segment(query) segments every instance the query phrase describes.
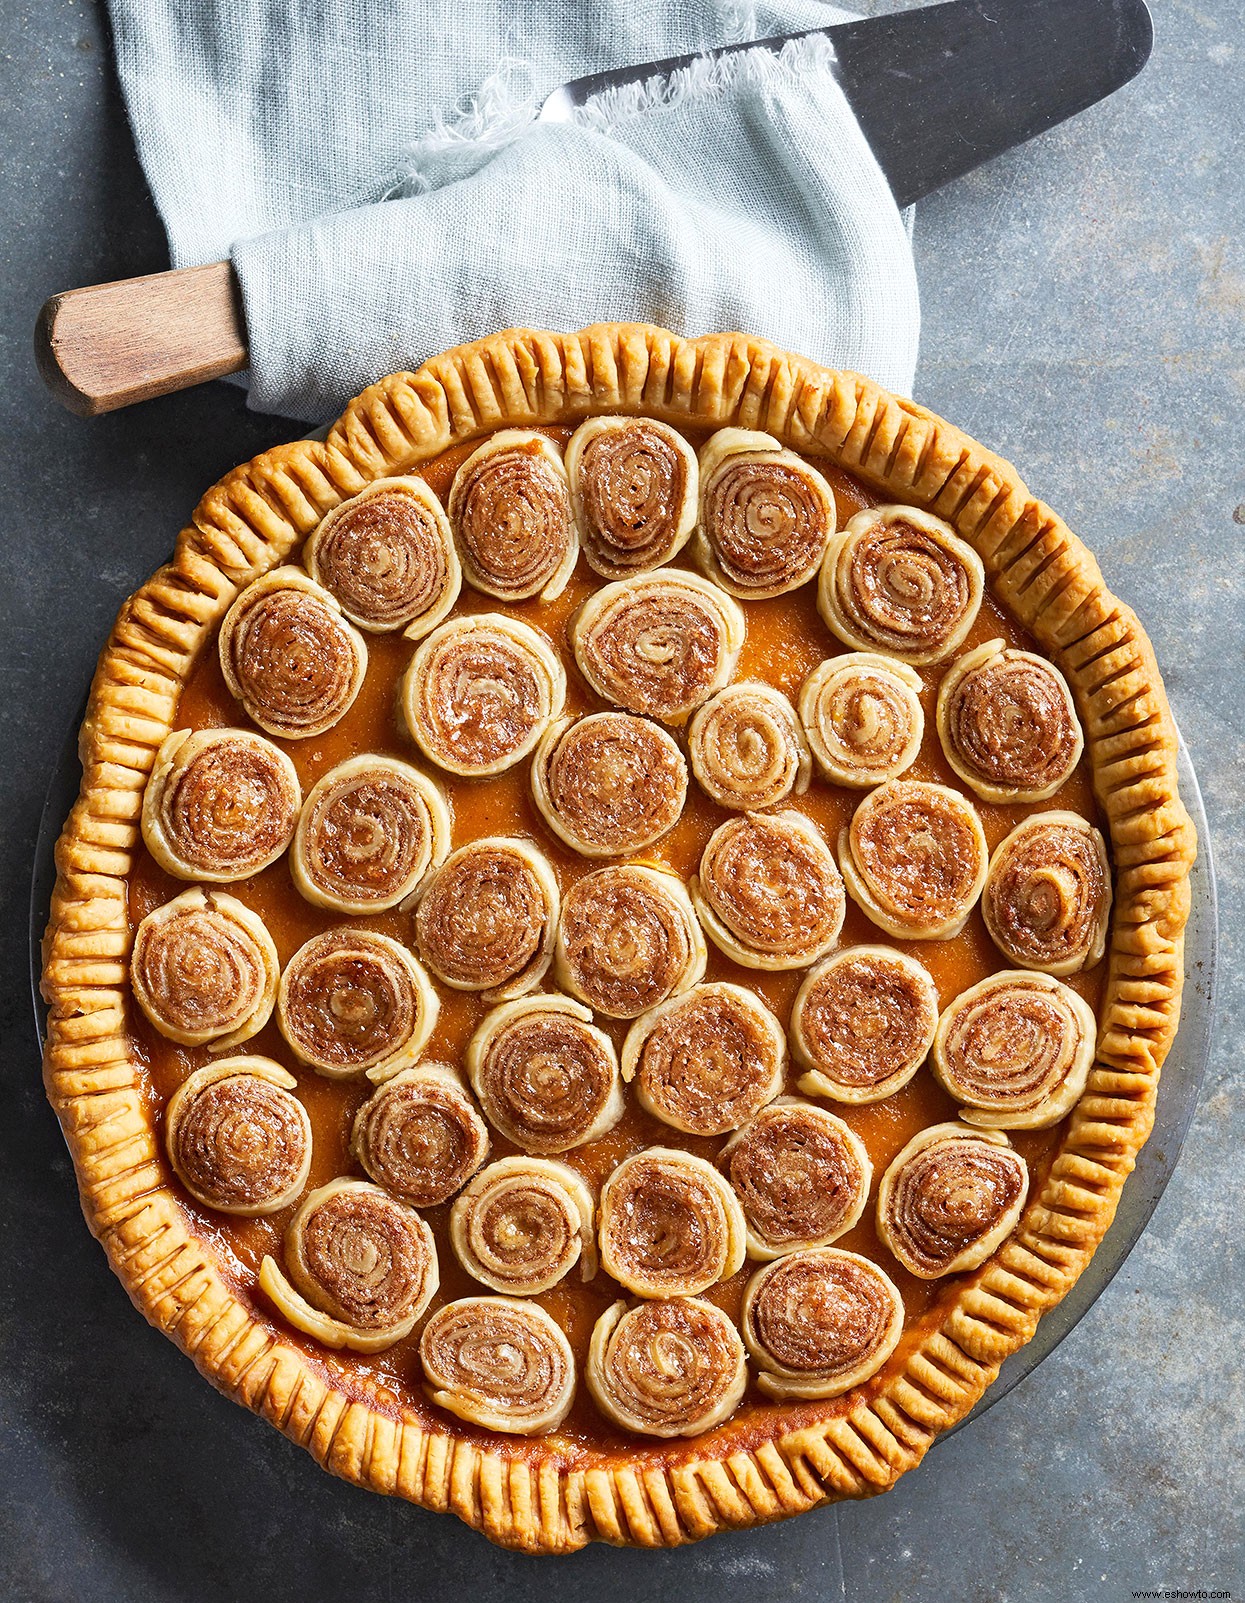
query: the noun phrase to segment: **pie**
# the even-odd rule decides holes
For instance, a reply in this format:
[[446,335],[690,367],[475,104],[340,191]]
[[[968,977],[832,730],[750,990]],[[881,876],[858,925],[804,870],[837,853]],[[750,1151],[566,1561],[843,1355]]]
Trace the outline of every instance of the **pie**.
[[999,458],[914,404],[740,334],[688,341],[647,325],[603,325],[570,335],[511,330],[384,379],[355,400],[325,438],[266,451],[208,491],[166,565],[122,608],[96,674],[82,735],[83,789],[62,835],[43,983],[50,1008],[45,1082],[73,1153],[86,1217],[135,1303],[216,1384],[354,1483],[454,1513],[502,1545],[549,1553],[602,1541],[667,1546],[886,1489],[967,1411],[1089,1262],[1152,1121],[1159,1071],[1177,1026],[1194,833],[1176,791],[1176,737],[1149,641],[1081,543]]

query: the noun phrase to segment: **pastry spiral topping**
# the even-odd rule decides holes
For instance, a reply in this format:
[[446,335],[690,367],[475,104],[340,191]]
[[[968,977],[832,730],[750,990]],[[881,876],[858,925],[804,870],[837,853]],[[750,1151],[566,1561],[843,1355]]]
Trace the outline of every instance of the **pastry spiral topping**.
[[365,1073],[379,1079],[414,1061],[431,1034],[439,1012],[439,1001],[424,971],[404,946],[387,936],[364,929],[338,928],[309,939],[291,958],[282,976],[277,999],[277,1023],[295,1055],[327,1078],[347,1078]]
[[364,639],[344,617],[336,598],[295,566],[285,566],[270,571],[243,590],[223,617],[218,636],[221,667],[227,687],[255,723],[271,734],[290,740],[319,735],[335,725],[352,705],[363,683],[369,656]]
[[839,855],[847,890],[869,918],[883,930],[899,939],[950,939],[961,931],[985,884],[988,850],[978,813],[965,797],[943,785],[898,779],[883,784],[860,801],[850,823],[840,834]]
[[440,625],[420,643],[403,678],[399,694],[399,707],[411,738],[429,760],[451,773],[467,776],[495,775],[513,766],[533,749],[549,722],[561,713],[565,696],[565,671],[546,639],[524,623],[495,613],[456,617]]
[[570,888],[563,903],[554,952],[555,970],[560,986],[599,1012],[617,1019],[633,1018],[700,981],[707,961],[704,940],[685,887],[678,877],[664,869],[629,864],[605,867],[583,876]]
[[825,1246],[789,1255],[758,1270],[746,1289],[741,1319],[745,1343],[758,1368],[757,1387],[771,1398],[821,1399],[838,1396],[873,1376],[897,1347],[904,1325],[904,1305],[899,1291],[882,1270],[866,1258],[841,1249]]
[[772,598],[799,587],[816,574],[837,521],[834,494],[823,476],[768,434],[728,427],[714,434],[700,452],[701,489],[699,526],[694,547],[697,564],[729,593],[749,599]]
[[553,723],[543,737],[532,762],[531,787],[537,808],[555,834],[574,849],[587,856],[627,855],[653,844],[673,827],[681,815],[687,791],[687,765],[677,745],[665,730],[645,719],[613,711]]
[[286,1227],[283,1248],[285,1273],[269,1255],[262,1260],[258,1283],[275,1307],[293,1326],[330,1347],[377,1353],[408,1335],[439,1287],[439,1269],[435,1242],[429,1225],[413,1210],[368,1182],[340,1177],[308,1194]]
[[869,788],[905,773],[918,756],[924,731],[924,716],[919,697],[923,681],[908,664],[870,652],[851,652],[824,661],[809,674],[801,688],[798,705],[800,718],[816,761],[829,781],[852,788]]
[[553,1431],[565,1418],[575,1397],[575,1362],[568,1340],[549,1314],[537,1303],[505,1297],[484,1296],[460,1299],[439,1309],[426,1324],[419,1343],[426,1392],[433,1403],[478,1426],[499,1432],[532,1435]]
[[747,631],[742,609],[722,590],[697,574],[667,570],[635,576],[601,588],[585,601],[570,624],[569,636],[576,661],[587,683],[603,698],[632,712],[676,724],[731,679]]
[[763,1109],[723,1147],[719,1159],[741,1203],[747,1226],[748,1257],[767,1261],[797,1250],[830,1244],[855,1226],[864,1210],[872,1180],[872,1166],[862,1140],[843,1121],[828,1111],[793,1098],[784,1098]]
[[450,1218],[451,1240],[460,1262],[471,1276],[497,1292],[528,1297],[549,1290],[582,1261],[584,1280],[595,1272],[594,1204],[583,1179],[567,1165],[545,1158],[516,1156],[499,1160],[480,1171],[454,1203]]
[[1018,825],[999,843],[991,857],[981,907],[991,938],[1008,959],[1018,966],[1063,977],[1098,963],[1105,950],[1112,895],[1110,871],[1103,835],[1079,815],[1063,810],[1034,814]]
[[200,1045],[211,1042],[217,1051],[235,1047],[256,1034],[268,1020],[275,1001],[280,970],[276,947],[261,918],[233,897],[193,887],[147,915],[136,929],[130,963],[130,976],[134,995],[147,1018],[162,1035],[183,1045]]
[[489,1122],[504,1138],[530,1153],[557,1154],[601,1137],[617,1123],[625,1108],[616,1055],[610,1038],[592,1023],[592,1010],[567,997],[538,994],[502,1004],[486,1016],[467,1045],[466,1066],[473,1089]]
[[210,729],[192,733],[184,729],[170,733],[160,746],[143,797],[141,827],[145,846],[162,869],[178,878],[227,883],[252,876],[281,856],[292,838],[303,798],[292,760],[264,737],[239,729]]
[[982,798],[991,802],[1038,801],[1051,797],[1072,774],[1083,750],[1083,736],[1067,681],[1052,663],[1031,653],[1009,648],[998,638],[978,647],[953,663],[940,686],[937,704],[937,725],[944,752],[952,769]]
[[550,964],[559,905],[558,883],[547,860],[524,840],[490,836],[459,847],[432,876],[416,909],[415,936],[422,959],[438,978],[454,989],[484,992],[486,1000],[508,1000],[534,988]]
[[646,1303],[629,1310],[621,1300],[600,1316],[594,1328],[585,1373],[588,1388],[599,1409],[615,1426],[639,1434],[665,1438],[699,1435],[726,1419],[741,1401],[748,1381],[744,1347],[734,1323],[720,1308],[698,1299],[677,1299]]
[[439,785],[405,762],[373,754],[349,758],[325,774],[310,791],[300,814],[289,864],[296,888],[311,903],[349,914],[380,912],[396,906],[415,893],[431,869],[443,862],[450,847],[451,820],[448,805]]
[[631,1027],[623,1047],[621,1065],[624,1081],[636,1080],[639,1102],[648,1112],[674,1128],[702,1136],[720,1135],[743,1125],[783,1089],[786,1044],[781,1026],[769,1008],[752,992],[732,983],[701,984],[642,1015]]
[[408,638],[419,638],[447,616],[460,592],[461,574],[448,519],[431,487],[415,476],[378,480],[330,512],[306,541],[303,558],[311,578],[335,596],[346,618],[361,628],[375,633],[403,629]]
[[806,1071],[798,1085],[802,1092],[852,1104],[874,1103],[892,1095],[913,1077],[929,1052],[938,1020],[938,993],[932,976],[915,958],[884,946],[861,945],[835,953],[807,975],[798,992],[790,1015],[790,1038],[794,1054]]
[[833,635],[859,651],[884,651],[917,666],[941,661],[961,645],[977,616],[984,591],[984,567],[976,552],[942,520],[909,506],[879,506],[859,513],[829,542],[822,567],[818,599],[819,611]]
[[565,460],[581,548],[590,567],[605,578],[616,579],[665,564],[686,544],[697,521],[698,467],[693,448],[671,427],[647,418],[595,417],[578,426],[567,445]]
[[706,1160],[681,1149],[653,1147],[624,1159],[608,1176],[601,1191],[598,1210],[601,1267],[627,1289],[644,1298],[691,1297],[734,1275],[744,1263],[747,1231],[739,1201],[723,1176]]
[[312,1155],[312,1129],[305,1108],[293,1093],[297,1082],[288,1072],[266,1057],[239,1056],[194,1071],[170,1098],[165,1117],[167,1146],[173,1168],[188,1192],[202,1204],[219,1212],[247,1216],[265,1215],[282,1209],[299,1195],[307,1181]]
[[467,583],[481,592],[511,602],[539,595],[546,602],[561,594],[574,568],[578,550],[566,473],[559,446],[537,432],[506,428],[485,441],[457,469],[449,495],[448,510]]
[[933,1072],[951,1096],[964,1105],[961,1116],[968,1124],[986,1128],[1029,1129],[1052,1127],[1069,1112],[1083,1092],[1094,1053],[1097,1027],[1094,1012],[1076,992],[1047,974],[1004,970],[985,979],[957,996],[942,1013],[933,1045]]
[[845,912],[844,883],[830,850],[813,823],[799,812],[786,811],[774,814],[752,814],[727,820],[708,840],[689,890],[705,931],[727,957],[751,969],[782,970],[803,967],[828,951],[838,939]]
[[726,686],[695,713],[688,730],[689,757],[697,780],[708,795],[722,806],[739,810],[765,809],[807,789],[811,768],[809,749],[793,708],[785,696],[765,683],[749,681]]
[[401,1071],[381,1085],[357,1111],[351,1133],[351,1151],[370,1178],[418,1209],[436,1206],[456,1194],[485,1162],[490,1146],[488,1131],[457,1072],[446,1064],[427,1063]]
[[901,1264],[920,1279],[931,1279],[972,1269],[983,1263],[1015,1228],[1028,1193],[1028,1166],[999,1130],[972,1131],[959,1124],[940,1124],[920,1132],[901,1150],[883,1175],[877,1199],[877,1226],[881,1238]]

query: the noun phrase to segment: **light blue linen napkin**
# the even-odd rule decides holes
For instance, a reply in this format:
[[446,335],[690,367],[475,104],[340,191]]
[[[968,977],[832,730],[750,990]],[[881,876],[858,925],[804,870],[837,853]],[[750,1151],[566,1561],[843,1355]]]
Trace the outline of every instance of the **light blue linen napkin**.
[[568,330],[599,319],[649,319],[686,334],[743,329],[910,393],[918,341],[918,300],[910,240],[885,181],[834,78],[824,40],[744,53],[680,76],[667,93],[603,96],[570,125],[535,124],[532,114],[551,87],[591,71],[826,25],[846,15],[818,0],[762,0],[755,6],[684,0],[110,0],[119,69],[140,156],[168,232],[174,266],[232,258],[242,285],[251,353],[251,404],[257,409],[320,422],[372,379],[472,337],[517,323]]

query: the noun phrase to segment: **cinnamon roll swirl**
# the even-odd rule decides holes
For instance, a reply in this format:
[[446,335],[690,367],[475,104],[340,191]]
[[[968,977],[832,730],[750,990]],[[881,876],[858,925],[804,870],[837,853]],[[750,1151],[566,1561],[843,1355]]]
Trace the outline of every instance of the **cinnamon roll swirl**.
[[256,1217],[279,1211],[297,1198],[306,1183],[312,1157],[312,1129],[306,1110],[294,1094],[296,1079],[275,1062],[264,1057],[241,1056],[221,1061],[193,1072],[172,1094],[165,1115],[166,1144],[173,1169],[188,1192],[200,1203],[218,1212]]
[[918,756],[924,732],[924,716],[919,697],[923,685],[919,674],[908,664],[871,652],[850,652],[827,660],[811,671],[801,687],[798,704],[801,722],[816,761],[829,781],[851,788],[866,789],[904,774]]
[[521,1155],[498,1160],[480,1171],[455,1201],[449,1218],[453,1247],[467,1274],[499,1293],[530,1297],[553,1288],[579,1263],[586,1281],[596,1270],[593,1199],[585,1183],[576,1171],[558,1161]]
[[960,933],[985,884],[988,850],[979,816],[969,800],[946,786],[918,781],[896,780],[883,784],[864,798],[840,835],[839,856],[846,888],[865,914],[883,930],[899,939],[949,939]]
[[143,797],[141,828],[146,847],[159,866],[174,877],[212,882],[230,882],[250,877],[280,857],[294,834],[302,798],[297,774],[289,757],[262,736],[241,729],[210,729],[194,732],[180,730],[170,733],[160,746]]
[[610,711],[551,723],[536,751],[531,768],[531,789],[536,806],[550,828],[565,843],[586,856],[628,855],[651,845],[671,830],[681,815],[687,791],[687,762],[666,730],[648,720]]
[[1053,1127],[1070,1111],[1083,1092],[1095,1050],[1097,1023],[1093,1011],[1077,993],[1049,975],[1020,970],[993,974],[957,996],[941,1014],[933,1045],[932,1066],[941,1084],[962,1106],[961,1117],[969,1124],[985,1128],[1034,1129]]
[[733,817],[713,832],[702,854],[698,874],[689,884],[690,896],[707,934],[728,958],[751,969],[779,970],[803,967],[823,955],[837,942],[846,909],[843,881],[831,852],[813,822],[796,811]]
[[741,1320],[744,1341],[758,1369],[757,1388],[773,1399],[821,1399],[839,1396],[877,1373],[898,1344],[904,1325],[904,1305],[898,1289],[877,1265],[854,1253],[832,1247],[821,1247],[788,1255],[757,1270],[746,1289]]
[[987,802],[1037,802],[1051,797],[1073,773],[1083,751],[1083,736],[1067,681],[1052,663],[1032,653],[1007,647],[998,638],[976,648],[953,663],[940,685],[937,703],[937,730],[948,762],[957,775]]
[[211,1043],[214,1051],[232,1048],[253,1037],[267,1022],[275,1002],[280,971],[277,949],[261,917],[231,896],[194,887],[147,915],[136,929],[130,962],[130,976],[135,998],[152,1025],[167,1038],[189,1047]]
[[378,1080],[415,1061],[431,1033],[439,1013],[439,1001],[422,967],[403,945],[387,936],[365,929],[337,928],[310,939],[288,961],[277,994],[277,1023],[294,1054],[326,1078],[347,1078],[364,1074]]
[[455,474],[448,501],[448,510],[466,582],[477,590],[508,602],[538,596],[548,602],[563,591],[576,564],[578,545],[562,451],[555,442],[529,429],[505,429],[494,434],[467,457]]
[[647,418],[596,417],[581,423],[567,444],[565,458],[580,546],[591,569],[606,578],[616,579],[666,563],[686,544],[697,521],[698,467],[694,450],[671,426]]
[[877,1229],[884,1243],[907,1270],[923,1280],[973,1269],[985,1261],[1016,1227],[1027,1196],[1029,1179],[1026,1163],[1000,1130],[967,1130],[962,1124],[946,1123],[922,1130],[899,1152],[882,1177],[877,1200]]
[[600,1263],[607,1273],[638,1297],[651,1298],[693,1296],[734,1275],[745,1261],[746,1226],[739,1200],[723,1176],[706,1160],[680,1149],[653,1147],[623,1159],[604,1181],[598,1205]]
[[781,1025],[763,1001],[750,991],[728,982],[701,984],[661,1004],[636,1020],[624,1041],[621,1063],[623,1080],[637,1082],[638,1099],[645,1110],[675,1129],[702,1136],[721,1135],[749,1121],[783,1089],[786,1045]]
[[884,1100],[911,1080],[929,1053],[938,1021],[938,994],[932,975],[915,958],[885,946],[860,945],[833,954],[805,977],[790,1014],[790,1039],[794,1055],[806,1071],[799,1083],[800,1091],[853,1105]]
[[501,1004],[484,1018],[467,1046],[466,1067],[473,1089],[488,1120],[503,1137],[529,1153],[561,1153],[603,1136],[617,1123],[624,1110],[617,1058],[610,1038],[592,1023],[592,1010],[569,998],[556,995],[536,995]]
[[696,1298],[676,1298],[660,1302],[648,1302],[629,1310],[621,1300],[600,1316],[594,1328],[584,1377],[598,1409],[617,1427],[638,1434],[664,1438],[698,1435],[725,1421],[742,1399],[748,1382],[745,1350],[736,1327],[720,1308]]
[[725,428],[714,434],[700,451],[700,519],[693,549],[696,561],[714,581],[732,594],[749,599],[771,598],[792,591],[816,575],[837,522],[834,494],[822,475],[770,435],[738,428]]
[[382,1351],[410,1334],[440,1285],[436,1245],[430,1227],[415,1211],[367,1182],[342,1176],[308,1194],[286,1227],[283,1246],[284,1272],[270,1255],[263,1258],[258,1285],[290,1325],[328,1346],[369,1353]]
[[1062,977],[1097,964],[1105,952],[1113,889],[1105,843],[1100,832],[1079,815],[1061,810],[1034,814],[1020,823],[999,844],[991,856],[982,901],[982,911],[988,931],[1001,952],[1016,966]]
[[377,480],[330,512],[307,539],[302,558],[312,579],[335,596],[345,616],[361,629],[380,633],[402,629],[408,638],[420,638],[449,614],[460,591],[461,573],[449,522],[438,498],[425,481],[413,476]]
[[322,776],[308,795],[300,814],[290,858],[291,875],[299,892],[312,904],[355,915],[384,911],[399,905],[415,895],[432,869],[440,865],[448,854],[452,824],[447,800],[438,784],[404,761],[377,755],[361,755],[347,759]]
[[536,987],[551,961],[560,900],[557,881],[548,860],[525,840],[488,836],[454,850],[429,881],[415,911],[415,937],[421,957],[434,974],[453,989],[482,992],[488,1001],[510,1000]]
[[440,1204],[456,1194],[485,1162],[490,1145],[487,1129],[456,1071],[444,1064],[430,1063],[401,1071],[381,1085],[358,1110],[352,1127],[351,1150],[359,1164],[376,1183],[414,1207],[425,1208]]
[[484,1296],[461,1299],[441,1307],[428,1322],[419,1340],[425,1390],[432,1402],[468,1422],[497,1432],[534,1435],[555,1431],[569,1412],[575,1392],[575,1362],[568,1340],[551,1316],[538,1303],[507,1297]]
[[872,1180],[872,1165],[864,1144],[845,1122],[828,1111],[794,1098],[783,1098],[764,1108],[725,1144],[718,1158],[741,1203],[747,1226],[747,1256],[768,1261],[795,1251],[829,1245],[855,1226],[864,1210]]
[[908,506],[878,506],[858,513],[828,544],[821,572],[817,605],[832,634],[857,651],[884,651],[916,666],[937,662],[952,654],[963,642],[977,617],[984,591],[984,567],[975,550],[940,519]]
[[419,644],[400,685],[399,708],[409,735],[427,758],[449,772],[470,777],[497,774],[511,767],[533,749],[550,721],[561,713],[565,697],[565,673],[560,660],[543,636],[523,622],[494,613],[455,617],[437,627]]
[[671,872],[651,866],[626,864],[601,868],[580,878],[569,890],[563,902],[554,951],[555,972],[560,986],[599,1012],[616,1019],[633,1018],[697,983],[703,977],[707,955],[701,931],[683,882]]
[[747,631],[742,610],[723,590],[698,575],[674,569],[638,575],[601,588],[585,601],[570,624],[569,637],[578,667],[592,689],[605,699],[632,712],[677,724],[731,679]]
[[771,807],[808,788],[812,764],[808,745],[790,702],[779,691],[761,682],[745,681],[724,687],[694,714],[688,730],[688,745],[692,769],[703,790],[721,806],[745,812]]
[[353,704],[362,685],[369,657],[363,636],[345,619],[337,599],[300,569],[287,565],[270,571],[242,590],[221,621],[218,639],[221,668],[228,689],[258,726],[269,733],[287,739],[306,739],[332,728]]

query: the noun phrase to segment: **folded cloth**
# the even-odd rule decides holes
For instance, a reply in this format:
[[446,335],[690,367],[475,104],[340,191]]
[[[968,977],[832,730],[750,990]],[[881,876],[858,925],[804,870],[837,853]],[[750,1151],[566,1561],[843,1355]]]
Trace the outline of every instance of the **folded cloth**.
[[168,231],[174,266],[232,257],[242,286],[251,355],[252,406],[319,422],[371,380],[465,339],[515,323],[566,329],[602,319],[652,320],[687,334],[743,328],[821,360],[861,371],[906,394],[911,388],[920,325],[914,265],[906,226],[833,74],[831,47],[820,37],[690,68],[669,84],[601,95],[570,124],[536,124],[533,113],[551,87],[591,71],[826,25],[846,15],[815,0],[777,0],[744,9],[701,0],[549,0],[523,8],[492,0],[111,0],[117,61],[141,159]]

